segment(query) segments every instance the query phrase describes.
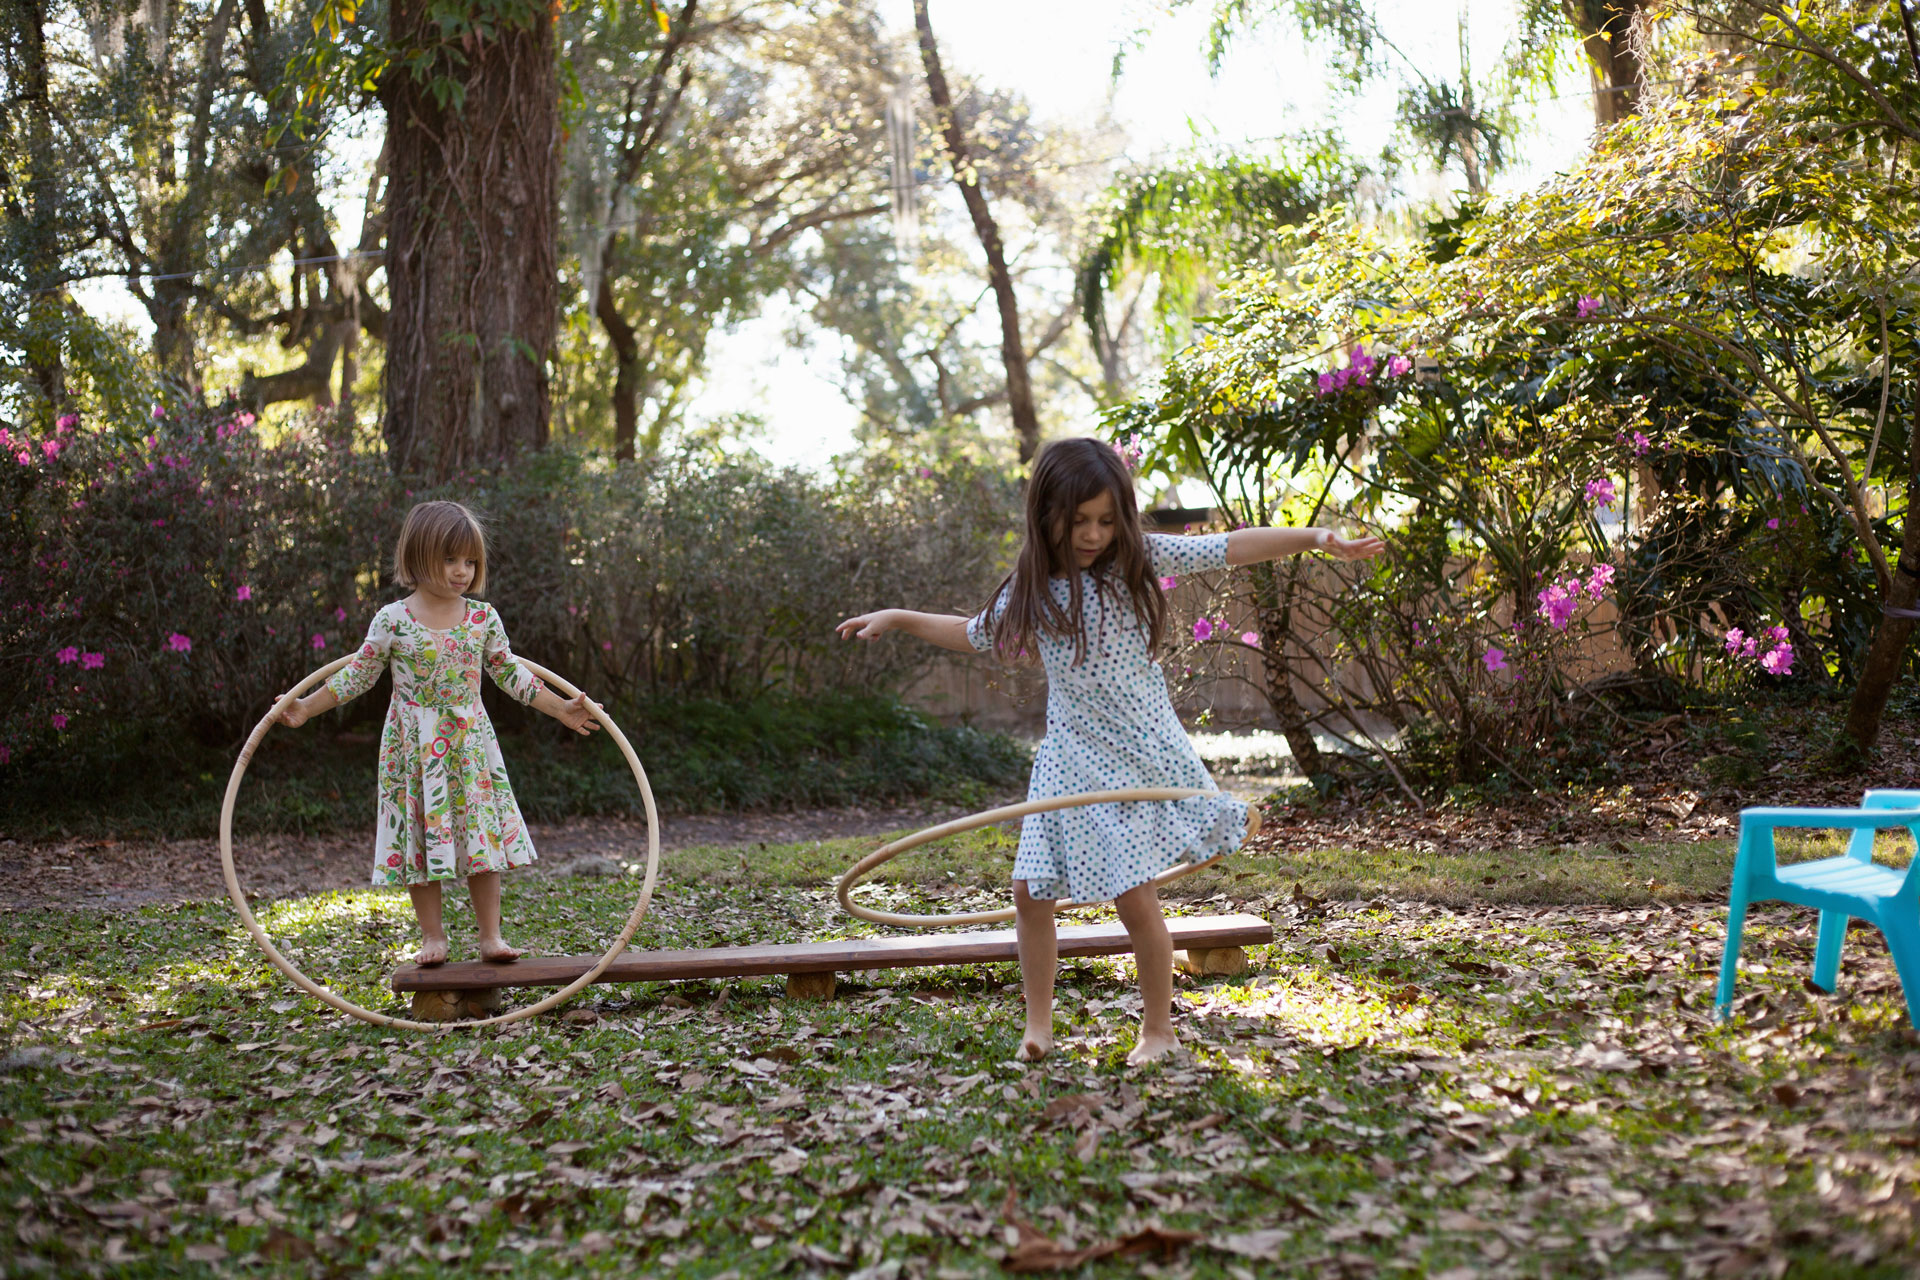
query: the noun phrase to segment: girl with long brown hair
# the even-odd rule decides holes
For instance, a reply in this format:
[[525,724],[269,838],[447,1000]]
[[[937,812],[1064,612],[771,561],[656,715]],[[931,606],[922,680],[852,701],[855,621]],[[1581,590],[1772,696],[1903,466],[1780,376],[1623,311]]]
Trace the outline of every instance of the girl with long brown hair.
[[1166,609],[1161,576],[1225,568],[1318,549],[1343,559],[1369,558],[1385,549],[1379,538],[1342,539],[1329,529],[1251,528],[1193,537],[1142,533],[1131,474],[1111,445],[1082,437],[1049,443],[1035,463],[1027,494],[1024,543],[1014,569],[974,617],[886,609],[845,620],[838,632],[871,640],[896,629],[955,651],[994,651],[1007,661],[1041,661],[1048,676],[1047,732],[1035,755],[1029,799],[1124,788],[1189,786],[1210,793],[1180,801],[1101,804],[1026,816],[1012,876],[1027,1024],[1018,1056],[1031,1061],[1051,1051],[1056,944],[1055,902],[1113,899],[1133,944],[1143,1005],[1141,1032],[1128,1062],[1143,1063],[1178,1048],[1171,1021],[1172,943],[1152,879],[1177,863],[1202,860],[1234,850],[1258,827],[1257,811],[1217,790],[1174,711],[1155,653],[1164,637]]

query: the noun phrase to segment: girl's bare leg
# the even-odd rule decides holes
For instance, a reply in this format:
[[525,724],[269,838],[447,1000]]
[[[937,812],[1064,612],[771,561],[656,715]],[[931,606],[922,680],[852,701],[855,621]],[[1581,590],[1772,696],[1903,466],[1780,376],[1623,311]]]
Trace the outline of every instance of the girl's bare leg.
[[409,894],[423,937],[423,943],[416,956],[416,964],[429,967],[443,964],[448,956],[448,945],[443,924],[441,886],[437,880],[408,885]]
[[1016,915],[1016,935],[1026,1012],[1024,1033],[1017,1057],[1022,1061],[1037,1061],[1050,1052],[1053,1044],[1052,1013],[1055,976],[1057,965],[1057,939],[1053,901],[1036,899],[1029,895],[1026,880],[1015,880],[1013,884]]
[[495,962],[506,962],[518,959],[524,952],[506,943],[501,935],[500,876],[498,872],[470,874],[468,885],[474,908],[479,937],[478,950],[482,959]]
[[1142,1001],[1142,1019],[1138,1043],[1128,1057],[1128,1065],[1140,1065],[1178,1049],[1178,1041],[1171,1022],[1172,950],[1171,936],[1153,884],[1146,883],[1124,893],[1114,901],[1133,946]]

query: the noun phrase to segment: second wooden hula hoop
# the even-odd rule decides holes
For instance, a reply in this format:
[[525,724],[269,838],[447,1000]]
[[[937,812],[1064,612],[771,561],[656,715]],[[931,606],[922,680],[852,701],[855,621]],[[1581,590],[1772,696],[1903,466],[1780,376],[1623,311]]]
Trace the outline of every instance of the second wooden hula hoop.
[[[478,1029],[524,1020],[556,1007],[596,980],[622,953],[646,914],[656,880],[660,845],[658,817],[654,798],[643,765],[620,728],[599,704],[588,703],[593,715],[615,741],[628,762],[643,797],[648,831],[648,852],[641,891],[629,918],[607,952],[582,976],[537,1003],[484,1019],[456,1022],[427,1022],[382,1014],[357,1005],[307,977],[279,951],[251,911],[235,870],[231,834],[235,802],[240,783],[257,747],[285,707],[353,660],[350,654],[313,671],[279,699],[255,727],[241,751],[229,780],[220,817],[219,836],[224,878],[230,896],[248,932],[267,957],[297,988],[339,1011],[374,1025],[435,1032]],[[568,698],[580,696],[575,686],[535,663],[520,657],[520,665]]]
[[[865,877],[890,859],[932,841],[1026,815],[1103,803],[1158,802],[1182,800],[1217,793],[1200,788],[1128,788],[1044,798],[996,808],[930,827],[891,842],[860,859],[837,882],[838,903],[850,914],[873,923],[920,929],[1002,922],[1015,918],[1015,908],[944,915],[914,915],[885,912],[855,903],[850,892]],[[1156,888],[1210,867],[1225,857],[1224,853],[1201,861],[1176,865],[1147,882]],[[1054,912],[1096,905],[1063,899],[1055,903]]]

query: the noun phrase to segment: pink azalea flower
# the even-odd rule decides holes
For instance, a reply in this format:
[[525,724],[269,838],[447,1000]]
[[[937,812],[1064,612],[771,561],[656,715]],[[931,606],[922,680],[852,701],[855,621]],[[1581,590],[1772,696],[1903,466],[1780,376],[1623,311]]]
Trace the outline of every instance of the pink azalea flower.
[[1766,527],[1770,530],[1778,530],[1780,526],[1780,521],[1778,517],[1773,517],[1766,520]]
[[70,664],[78,660],[80,656],[80,652],[77,646],[67,646],[56,653],[56,661],[62,665]]
[[1761,658],[1761,666],[1769,673],[1775,675],[1785,675],[1791,672],[1794,659],[1794,653],[1791,644],[1782,643]]
[[181,633],[176,632],[169,635],[168,646],[172,651],[183,653],[190,652],[192,648],[192,642],[189,637]]
[[51,459],[57,456],[61,449],[61,443],[57,440],[49,439],[42,442],[41,447],[46,458]]
[[69,721],[67,716],[63,713],[54,713],[51,717],[52,726],[57,730],[64,730],[68,725]]
[[1193,625],[1192,632],[1195,641],[1205,642],[1213,635],[1214,625],[1210,619],[1201,616]]
[[1160,585],[1163,590],[1173,590],[1178,584],[1178,578],[1170,575],[1159,578]]
[[1603,477],[1588,482],[1585,488],[1585,496],[1588,502],[1602,506],[1610,506],[1616,501],[1617,491],[1611,479]]
[[15,459],[18,464],[24,466],[30,465],[32,460],[30,453],[24,449],[15,454]]
[[1651,441],[1645,434],[1639,431],[1635,431],[1631,439],[1632,443],[1632,450],[1635,456],[1642,456],[1650,449]]
[[1603,305],[1602,299],[1591,296],[1583,296],[1578,301],[1576,307],[1576,316],[1580,319],[1585,319],[1601,309]]
[[934,474],[931,468],[923,466],[916,469],[920,478],[931,478]]
[[105,662],[105,657],[103,653],[95,652],[87,652],[82,654],[80,659],[83,669],[99,669],[103,667]]
[[59,417],[56,422],[57,429],[64,431],[70,431],[78,426],[79,418],[77,414],[67,414]]
[[1241,634],[1240,639],[1242,643],[1251,647],[1259,648],[1260,638],[1257,632],[1249,631]]
[[334,616],[337,622],[345,622],[347,614],[344,608],[337,606],[334,612]]
[[1404,376],[1412,371],[1413,365],[1411,359],[1401,354],[1396,354],[1389,358],[1386,365],[1386,376],[1396,378]]
[[1784,626],[1775,626],[1768,629],[1766,633],[1767,637],[1776,644],[1788,641],[1790,634]]
[[1758,639],[1749,635],[1742,644],[1740,651],[1741,656],[1750,658],[1758,656]]
[[608,651],[613,650],[613,643],[610,639],[606,641],[603,641],[602,646],[603,650]]
[[1494,647],[1489,647],[1483,656],[1483,661],[1488,672],[1492,673],[1509,669],[1509,665],[1506,661],[1506,652],[1502,649]]
[[1730,654],[1737,654],[1745,637],[1743,630],[1739,628],[1729,628],[1724,637],[1725,651]]
[[155,420],[159,420],[165,418],[165,409],[156,403],[151,410],[151,417]]
[[1577,579],[1572,587],[1561,583],[1555,583],[1539,592],[1537,598],[1537,613],[1556,630],[1566,630],[1580,601]]
[[1616,565],[1603,562],[1593,566],[1585,588],[1592,599],[1598,600],[1611,585],[1617,573]]
[[237,600],[243,602],[250,600],[252,593],[250,585],[241,585],[237,587],[236,594]]
[[1327,396],[1337,389],[1338,385],[1335,374],[1330,372],[1320,374],[1316,380],[1316,394],[1322,397]]
[[323,650],[326,646],[326,641],[324,635],[316,632],[311,638],[311,647],[317,650]]

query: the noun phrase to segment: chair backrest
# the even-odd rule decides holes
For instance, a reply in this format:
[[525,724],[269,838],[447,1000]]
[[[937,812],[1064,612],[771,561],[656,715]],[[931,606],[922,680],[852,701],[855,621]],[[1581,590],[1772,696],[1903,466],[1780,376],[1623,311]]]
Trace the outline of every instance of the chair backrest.
[[[1876,789],[1865,792],[1861,807],[1865,809],[1920,809],[1920,790],[1896,789]],[[1849,845],[1848,854],[1860,861],[1870,861],[1876,832],[1871,829],[1863,828],[1855,831]],[[1902,890],[1913,890],[1916,886],[1916,876],[1920,874],[1920,852],[1909,866]],[[1906,827],[1917,843],[1920,844],[1920,824],[1911,824]]]

